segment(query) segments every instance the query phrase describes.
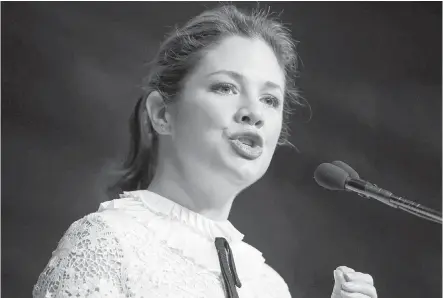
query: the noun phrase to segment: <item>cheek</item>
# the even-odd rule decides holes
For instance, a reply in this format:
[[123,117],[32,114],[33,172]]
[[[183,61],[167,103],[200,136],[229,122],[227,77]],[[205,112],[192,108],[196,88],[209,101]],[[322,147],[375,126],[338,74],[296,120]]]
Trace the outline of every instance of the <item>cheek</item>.
[[227,101],[226,98],[221,98],[214,96],[210,93],[201,91],[188,96],[178,108],[178,124],[182,125],[186,125],[186,123],[191,123],[199,129],[205,131],[213,129],[218,129],[227,127],[230,123],[230,119],[233,119],[233,110],[234,106]]
[[204,146],[203,142],[212,142],[217,140],[221,135],[224,129],[229,126],[229,121],[232,117],[228,108],[216,100],[211,99],[210,96],[203,97],[198,95],[190,100],[185,101],[176,106],[177,109],[174,118],[174,137],[181,142],[189,143],[189,145]]
[[268,145],[267,143],[269,149],[275,148],[278,142],[281,133],[282,127],[282,115],[274,114],[269,117],[267,134],[267,139],[269,140]]

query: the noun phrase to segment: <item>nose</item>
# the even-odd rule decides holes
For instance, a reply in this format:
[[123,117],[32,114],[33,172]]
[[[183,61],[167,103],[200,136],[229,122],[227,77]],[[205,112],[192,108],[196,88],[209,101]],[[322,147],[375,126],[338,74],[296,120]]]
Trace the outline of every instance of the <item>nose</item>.
[[262,113],[260,112],[258,108],[246,108],[242,107],[244,108],[239,109],[235,116],[235,119],[237,123],[241,124],[245,124],[249,125],[254,126],[258,129],[262,127],[264,125],[264,121]]

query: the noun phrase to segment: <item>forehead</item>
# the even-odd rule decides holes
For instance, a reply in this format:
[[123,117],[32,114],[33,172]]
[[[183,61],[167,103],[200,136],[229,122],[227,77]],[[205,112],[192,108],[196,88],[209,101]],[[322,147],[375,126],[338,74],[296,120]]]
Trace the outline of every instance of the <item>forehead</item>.
[[206,52],[195,71],[200,75],[206,75],[221,70],[225,70],[237,72],[245,76],[247,80],[261,82],[269,81],[274,82],[283,88],[285,79],[283,71],[278,62],[277,58],[270,46],[263,41],[257,38],[249,38],[237,36],[231,36],[224,39],[218,44]]

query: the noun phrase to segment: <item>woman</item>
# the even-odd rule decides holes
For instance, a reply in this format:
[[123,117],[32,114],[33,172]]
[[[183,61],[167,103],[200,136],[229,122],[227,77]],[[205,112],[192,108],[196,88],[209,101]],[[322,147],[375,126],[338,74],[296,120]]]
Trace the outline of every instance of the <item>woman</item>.
[[[205,12],[191,20],[182,28],[175,31],[165,40],[152,64],[145,89],[146,93],[137,103],[131,122],[132,150],[116,187],[126,192],[119,198],[101,204],[99,210],[75,222],[67,231],[34,288],[34,297],[283,297],[290,297],[287,285],[281,277],[265,263],[259,251],[242,241],[243,236],[227,219],[234,199],[239,193],[262,177],[268,168],[277,145],[289,144],[287,122],[291,104],[299,104],[293,81],[297,58],[293,42],[287,29],[264,12],[243,13],[233,6],[223,6]],[[332,297],[377,297],[371,276],[343,266],[334,271],[335,281]]]

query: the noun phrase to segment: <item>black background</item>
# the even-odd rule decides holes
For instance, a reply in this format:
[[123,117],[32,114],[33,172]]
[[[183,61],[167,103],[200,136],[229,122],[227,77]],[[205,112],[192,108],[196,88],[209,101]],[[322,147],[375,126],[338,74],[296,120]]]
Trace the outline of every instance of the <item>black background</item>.
[[[230,219],[246,236],[245,240],[259,249],[267,260],[286,280],[294,297],[330,297],[335,267],[342,264],[373,275],[380,298],[441,297],[441,226],[352,194],[327,191],[317,186],[312,176],[317,164],[339,159],[348,162],[365,178],[397,194],[441,211],[441,147],[442,59],[441,2],[346,2],[336,3],[314,2],[269,3],[274,11],[284,10],[281,19],[291,27],[303,63],[298,84],[312,108],[313,118],[307,123],[307,112],[300,111],[292,121],[292,141],[301,152],[286,148],[278,149],[267,175],[237,198]],[[128,139],[127,119],[140,92],[139,86],[146,71],[144,64],[151,58],[164,35],[176,23],[181,24],[215,3],[188,2],[142,3],[8,3],[2,3],[2,297],[30,297],[32,288],[63,233],[73,221],[97,209],[100,202],[107,200],[103,193],[106,169],[112,161],[121,160],[126,152]],[[243,7],[256,7],[253,3],[237,3]]]

